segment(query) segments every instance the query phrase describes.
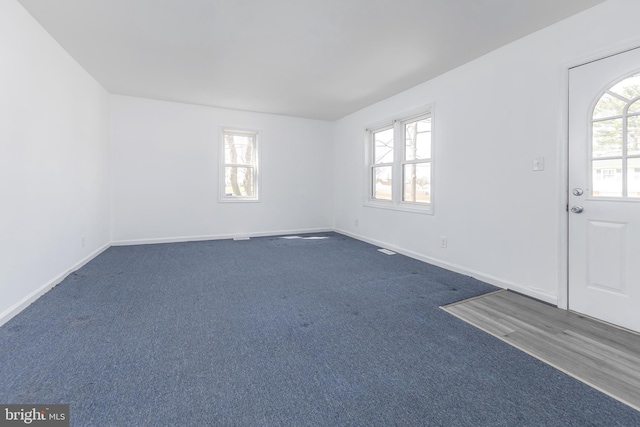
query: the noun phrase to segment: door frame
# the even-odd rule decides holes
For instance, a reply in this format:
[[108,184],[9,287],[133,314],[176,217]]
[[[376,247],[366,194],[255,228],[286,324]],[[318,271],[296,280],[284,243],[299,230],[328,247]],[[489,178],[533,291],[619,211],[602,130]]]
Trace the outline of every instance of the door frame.
[[584,55],[565,62],[561,64],[559,72],[561,76],[559,96],[560,114],[560,120],[557,155],[558,165],[557,171],[559,179],[558,186],[558,249],[559,253],[558,272],[558,278],[557,307],[565,310],[569,309],[568,303],[569,299],[569,218],[568,206],[569,198],[569,88],[569,77],[570,69],[626,52],[640,47],[640,38],[622,42],[597,51],[589,55]]

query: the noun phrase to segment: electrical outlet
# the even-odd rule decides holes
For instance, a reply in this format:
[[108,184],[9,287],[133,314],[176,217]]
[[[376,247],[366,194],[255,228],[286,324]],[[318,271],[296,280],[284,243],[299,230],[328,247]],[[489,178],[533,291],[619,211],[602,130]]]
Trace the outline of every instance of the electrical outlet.
[[84,249],[86,242],[86,240],[85,236],[82,236],[81,239],[81,245]]
[[359,220],[357,219],[355,219],[354,224],[357,228],[359,224]]
[[447,237],[443,236],[441,236],[440,239],[440,247],[443,248],[447,248]]

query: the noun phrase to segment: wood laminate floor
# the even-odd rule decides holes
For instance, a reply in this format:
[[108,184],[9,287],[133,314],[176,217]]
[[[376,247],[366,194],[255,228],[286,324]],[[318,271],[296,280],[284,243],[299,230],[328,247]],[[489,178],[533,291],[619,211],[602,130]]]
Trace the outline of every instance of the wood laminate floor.
[[448,312],[547,363],[615,398],[640,411],[640,335],[569,311],[559,309],[547,304],[513,292],[501,290],[496,292],[443,307]]

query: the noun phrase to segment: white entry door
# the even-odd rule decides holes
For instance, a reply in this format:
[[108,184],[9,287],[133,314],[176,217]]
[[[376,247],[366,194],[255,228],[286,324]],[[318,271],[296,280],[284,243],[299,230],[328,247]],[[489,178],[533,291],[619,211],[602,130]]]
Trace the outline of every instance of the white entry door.
[[571,69],[569,77],[569,309],[640,332],[640,48],[626,52]]

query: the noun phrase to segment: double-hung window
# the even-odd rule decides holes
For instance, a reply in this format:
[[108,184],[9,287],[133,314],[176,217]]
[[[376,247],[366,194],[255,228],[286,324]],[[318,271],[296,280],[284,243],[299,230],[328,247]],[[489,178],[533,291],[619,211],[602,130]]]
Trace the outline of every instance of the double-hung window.
[[221,177],[222,187],[220,201],[258,201],[258,143],[259,132],[251,131],[228,129],[222,129],[222,158]]
[[428,213],[432,213],[432,195],[433,191],[432,178],[433,149],[432,106],[418,114],[408,115],[401,119],[393,120],[367,131],[367,169],[368,183],[366,204],[371,206]]

